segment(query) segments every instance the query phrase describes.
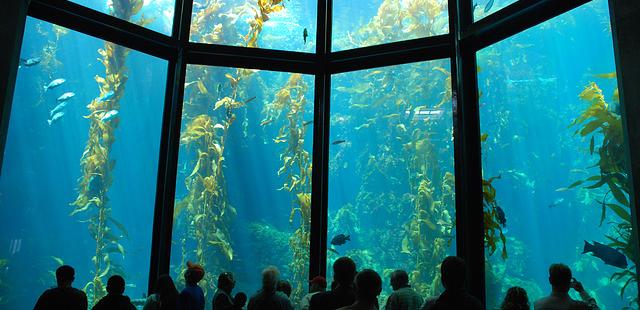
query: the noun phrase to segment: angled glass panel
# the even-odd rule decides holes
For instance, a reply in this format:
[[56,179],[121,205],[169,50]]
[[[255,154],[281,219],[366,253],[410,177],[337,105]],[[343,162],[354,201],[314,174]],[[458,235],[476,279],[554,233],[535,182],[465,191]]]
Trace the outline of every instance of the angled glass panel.
[[134,299],[143,297],[147,290],[157,167],[167,65],[165,61],[41,21],[28,17],[21,53],[22,59],[17,78],[0,181],[0,260],[0,309],[30,309],[44,290],[55,286],[54,270],[62,264],[68,264],[76,268],[73,286],[86,291],[90,307],[104,294],[107,278],[117,274],[123,276],[128,284],[124,293]]
[[449,32],[447,0],[410,0],[406,1],[386,0],[374,0],[372,1],[334,1],[333,6],[332,39],[332,50],[337,51],[413,39],[445,34]]
[[490,15],[507,6],[518,1],[519,0],[484,0],[480,1],[473,1],[473,12],[474,20],[476,21]]
[[328,279],[332,277],[332,264],[340,256],[349,256],[356,262],[358,270],[371,267],[383,277],[383,291],[379,301],[383,306],[392,290],[389,283],[390,272],[397,269],[405,270],[410,276],[410,285],[424,297],[437,296],[441,291],[438,266],[443,258],[455,253],[455,202],[450,65],[449,59],[431,61],[339,74],[332,77],[330,133],[331,137],[329,169],[328,232],[329,248],[327,253]]
[[[485,186],[485,215],[487,255],[487,309],[498,308],[508,289],[513,286],[525,287],[531,302],[551,293],[548,269],[552,263],[564,263],[602,309],[636,308],[637,295],[636,270],[637,252],[631,239],[632,228],[628,198],[628,175],[625,167],[623,131],[621,121],[611,31],[608,19],[607,1],[597,0],[548,21],[504,41],[481,50],[478,54],[483,163]],[[569,292],[574,299],[581,299],[575,289]]]
[[137,24],[166,35],[171,35],[174,15],[175,4],[175,0],[89,0],[69,0],[71,1],[90,8],[116,17],[132,23]]
[[171,261],[171,272],[180,290],[184,285],[183,275],[188,260],[203,265],[207,273],[200,285],[205,291],[207,303],[210,304],[216,289],[218,275],[223,272],[233,272],[236,282],[235,292],[244,292],[251,296],[261,287],[261,269],[273,264],[281,271],[281,278],[290,281],[293,287],[291,300],[299,300],[307,291],[308,276],[312,147],[313,127],[313,76],[296,74],[231,68],[190,65],[187,70],[178,167]]
[[215,0],[195,0],[193,6],[190,41],[199,43],[214,44],[304,52],[315,52],[316,29],[317,19],[317,2],[312,0],[293,1],[285,0],[262,0],[256,1],[234,0],[227,1]]

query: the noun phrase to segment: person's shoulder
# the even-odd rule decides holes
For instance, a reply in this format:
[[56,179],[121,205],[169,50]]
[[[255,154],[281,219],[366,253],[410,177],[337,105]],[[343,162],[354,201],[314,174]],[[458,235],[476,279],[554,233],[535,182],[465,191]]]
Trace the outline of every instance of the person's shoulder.
[[546,296],[539,299],[534,302],[534,309],[538,309],[541,308],[547,304],[550,297],[548,296]]

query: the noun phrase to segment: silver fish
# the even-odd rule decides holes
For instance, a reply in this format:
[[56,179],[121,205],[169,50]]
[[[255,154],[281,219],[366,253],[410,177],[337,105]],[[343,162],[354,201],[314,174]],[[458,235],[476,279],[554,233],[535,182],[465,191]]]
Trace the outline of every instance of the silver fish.
[[58,102],[63,102],[68,100],[75,96],[75,93],[71,92],[67,92],[65,93],[59,97],[57,99]]
[[101,117],[101,121],[105,122],[110,120],[114,118],[119,114],[118,110],[112,110],[107,112]]
[[19,68],[24,66],[25,67],[30,67],[38,64],[41,62],[41,58],[37,57],[35,57],[33,58],[25,59],[21,58]]
[[53,115],[53,117],[49,120],[47,120],[47,121],[50,127],[54,122],[55,122],[64,116],[64,112],[57,112],[57,113]]
[[64,101],[59,104],[52,110],[50,112],[50,117],[51,117],[58,112],[60,112],[66,106],[67,102],[65,101]]
[[45,92],[46,91],[49,89],[52,89],[61,85],[67,81],[63,78],[59,78],[52,81],[47,85],[43,86]]

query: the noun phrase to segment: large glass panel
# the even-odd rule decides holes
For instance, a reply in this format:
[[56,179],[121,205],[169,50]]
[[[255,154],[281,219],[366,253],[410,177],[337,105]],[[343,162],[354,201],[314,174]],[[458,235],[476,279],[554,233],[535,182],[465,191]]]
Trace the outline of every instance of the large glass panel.
[[238,0],[223,1],[219,0],[194,0],[190,40],[199,43],[232,45],[237,46],[307,52],[315,52],[316,29],[317,19],[317,1],[313,0],[292,1],[284,0],[260,0],[256,1]]
[[227,271],[233,272],[237,281],[236,290],[252,294],[260,288],[260,271],[268,265],[275,265],[280,269],[282,278],[291,282],[293,287],[292,300],[299,300],[307,291],[308,272],[311,189],[311,160],[313,129],[313,76],[243,69],[189,65],[187,72],[178,169],[171,263],[171,271],[181,289],[187,260],[204,265],[207,274],[201,283],[209,304],[214,294],[218,274]]
[[[627,306],[637,307],[632,301],[637,298],[635,262],[639,259],[632,243],[627,181],[628,175],[625,169],[623,140],[611,32],[608,17],[607,1],[597,0],[478,52],[481,123],[485,188],[485,227],[487,231],[487,308],[492,309],[499,305],[509,286],[525,287],[532,301],[549,294],[548,267],[553,263],[564,263],[572,269],[573,275],[597,301],[601,309],[621,309]],[[572,289],[572,296],[579,298]]]
[[336,51],[426,37],[448,33],[448,0],[409,0],[405,1],[387,0],[374,0],[372,1],[334,1],[333,6],[333,17],[332,50]]
[[129,22],[137,24],[167,35],[171,35],[174,15],[175,0],[83,0],[69,0],[101,12],[111,15]]
[[518,1],[519,0],[485,0],[481,1],[473,1],[473,12],[474,20],[479,20],[509,5]]
[[333,262],[340,256],[348,256],[355,260],[358,269],[369,268],[376,270],[384,279],[383,292],[379,300],[382,305],[392,290],[389,283],[389,273],[398,268],[409,272],[411,285],[423,296],[435,296],[441,292],[438,266],[444,257],[455,253],[455,203],[450,65],[448,60],[431,61],[339,74],[332,78],[331,137],[329,171],[329,208],[328,233],[329,247],[327,262],[330,280]]
[[167,64],[165,61],[44,22],[28,18],[21,53],[23,58],[18,73],[0,179],[0,284],[0,309],[23,309],[32,307],[42,291],[55,285],[54,270],[63,263],[72,265],[76,271],[74,286],[87,292],[90,306],[105,293],[106,280],[113,274],[123,275],[128,283],[125,294],[140,299],[147,289],[157,166]]

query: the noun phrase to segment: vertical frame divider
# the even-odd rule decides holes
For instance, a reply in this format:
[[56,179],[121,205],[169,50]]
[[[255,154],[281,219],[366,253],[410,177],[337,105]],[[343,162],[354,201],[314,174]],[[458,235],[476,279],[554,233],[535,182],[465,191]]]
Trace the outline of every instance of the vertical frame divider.
[[154,213],[148,292],[152,292],[158,277],[163,274],[168,274],[170,264],[173,218],[177,172],[177,164],[179,152],[179,142],[184,92],[184,85],[187,66],[185,48],[189,40],[192,4],[192,0],[176,0],[172,33],[172,37],[177,39],[179,45],[177,55],[168,61],[167,77],[159,156],[156,193]]
[[[640,35],[636,29],[640,29],[640,21],[637,17],[640,12],[640,3],[636,0],[609,0],[609,6],[618,84],[623,132],[625,144],[625,154],[628,165],[628,172],[630,176],[629,193],[632,230],[632,239],[634,243],[636,254],[640,249],[639,234],[638,230],[640,221],[640,199],[639,195],[640,187],[640,90],[637,86],[640,81],[640,58],[638,58],[638,50],[640,50]],[[640,295],[640,285],[636,293]],[[639,261],[632,262],[637,266]],[[636,269],[636,281],[638,276]]]
[[0,17],[2,21],[0,29],[0,38],[3,43],[0,49],[0,81],[0,172],[1,174],[3,163],[5,146],[7,137],[12,104],[19,63],[20,54],[27,16],[28,0],[12,0],[2,4],[3,8],[0,13]]
[[449,8],[450,30],[454,56],[451,60],[452,92],[454,120],[454,147],[456,202],[456,233],[457,255],[465,259],[467,267],[467,279],[466,284],[469,292],[486,304],[485,282],[483,212],[481,147],[480,140],[480,124],[478,98],[476,52],[475,47],[470,40],[463,40],[463,34],[473,22],[473,6],[471,0],[449,0]]
[[326,275],[328,202],[328,172],[329,150],[330,102],[330,74],[328,68],[328,55],[331,51],[332,9],[332,0],[318,0],[316,44],[316,71],[314,87],[314,113],[312,175],[312,199],[310,245],[309,278]]

